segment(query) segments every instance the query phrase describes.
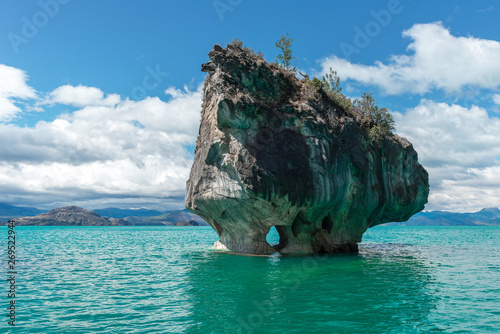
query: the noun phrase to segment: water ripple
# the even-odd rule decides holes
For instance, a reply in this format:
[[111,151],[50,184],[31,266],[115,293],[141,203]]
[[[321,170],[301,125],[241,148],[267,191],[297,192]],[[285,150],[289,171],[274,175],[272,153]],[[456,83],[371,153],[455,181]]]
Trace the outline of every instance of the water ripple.
[[[345,333],[419,333],[436,332],[459,333],[492,333],[500,331],[500,314],[498,310],[500,271],[500,228],[490,227],[433,228],[389,227],[383,226],[369,230],[365,235],[359,254],[312,257],[248,257],[210,251],[216,235],[210,228],[172,227],[18,227],[17,331],[6,328],[6,333]],[[1,329],[7,327],[4,318]]]

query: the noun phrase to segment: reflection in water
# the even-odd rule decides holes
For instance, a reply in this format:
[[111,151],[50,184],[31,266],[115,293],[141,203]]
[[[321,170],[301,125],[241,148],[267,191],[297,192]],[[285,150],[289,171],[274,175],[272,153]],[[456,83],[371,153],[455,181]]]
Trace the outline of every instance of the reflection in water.
[[[308,333],[341,333],[368,332],[377,333],[416,331],[418,324],[426,323],[425,319],[436,303],[431,273],[433,269],[420,259],[416,250],[402,244],[368,244],[361,247],[359,255],[342,255],[315,257],[248,257],[215,252],[207,254],[191,254],[188,277],[191,288],[187,291],[192,304],[192,318],[196,324],[187,329],[188,333]],[[424,331],[432,328],[417,328]]]

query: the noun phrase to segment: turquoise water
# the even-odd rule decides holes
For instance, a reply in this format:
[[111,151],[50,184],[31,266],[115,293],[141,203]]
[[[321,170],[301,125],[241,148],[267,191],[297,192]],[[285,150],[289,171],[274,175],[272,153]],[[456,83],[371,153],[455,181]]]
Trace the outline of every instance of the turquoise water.
[[[17,325],[14,331],[7,324],[7,282],[2,280],[2,312],[0,332],[13,333],[426,333],[430,332],[459,333],[500,333],[500,227],[397,227],[379,226],[365,233],[359,254],[316,257],[254,257],[221,253],[209,249],[217,238],[213,229],[205,227],[17,227]],[[5,248],[7,243],[7,227],[1,229]],[[3,274],[5,278],[7,253],[3,250]]]

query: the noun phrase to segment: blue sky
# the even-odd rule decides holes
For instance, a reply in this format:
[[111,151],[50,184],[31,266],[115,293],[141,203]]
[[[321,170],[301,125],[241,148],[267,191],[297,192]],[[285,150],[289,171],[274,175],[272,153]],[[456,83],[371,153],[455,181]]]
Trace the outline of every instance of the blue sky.
[[319,77],[332,66],[339,72],[346,95],[355,97],[364,91],[372,91],[382,106],[388,107],[397,119],[396,132],[412,141],[431,177],[431,194],[427,210],[475,211],[483,207],[500,206],[500,8],[492,1],[299,1],[275,2],[240,0],[191,1],[84,1],[67,0],[15,1],[1,0],[0,8],[0,202],[50,208],[65,205],[79,205],[90,209],[111,206],[126,208],[146,207],[163,210],[183,208],[184,184],[188,176],[199,123],[201,106],[202,63],[208,60],[207,53],[215,43],[224,45],[237,36],[249,47],[263,52],[267,60],[273,61],[278,51],[273,44],[286,32],[294,39],[292,47],[297,68]]

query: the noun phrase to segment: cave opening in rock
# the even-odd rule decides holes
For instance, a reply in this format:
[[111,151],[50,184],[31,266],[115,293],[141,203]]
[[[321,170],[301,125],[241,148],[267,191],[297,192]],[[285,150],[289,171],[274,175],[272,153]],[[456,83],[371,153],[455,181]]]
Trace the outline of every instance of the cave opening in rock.
[[272,247],[273,247],[278,244],[279,244],[280,238],[275,226],[272,226],[266,236],[266,240],[268,244]]

